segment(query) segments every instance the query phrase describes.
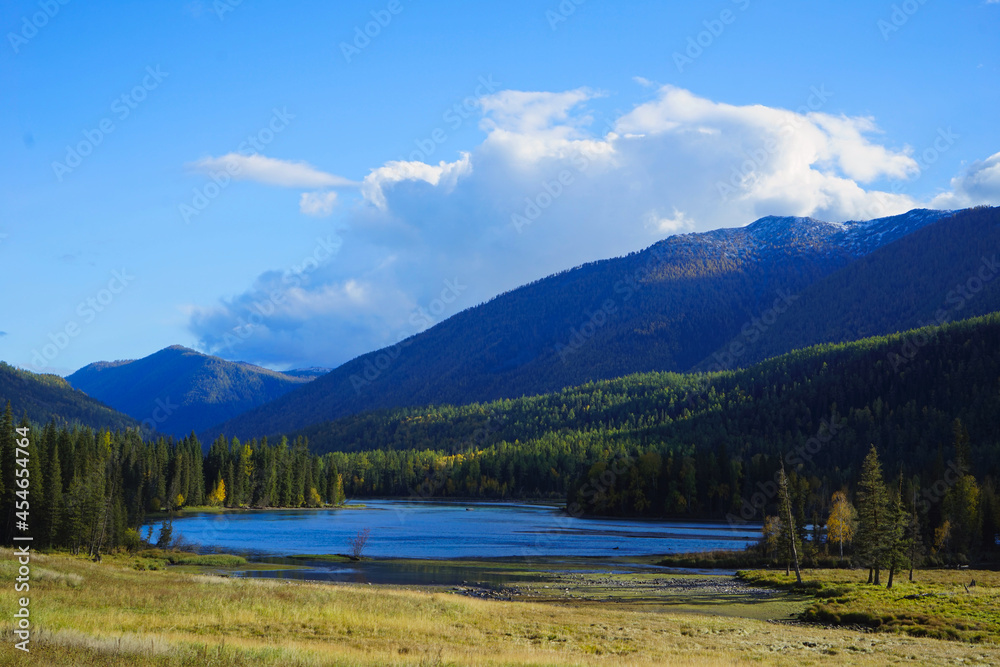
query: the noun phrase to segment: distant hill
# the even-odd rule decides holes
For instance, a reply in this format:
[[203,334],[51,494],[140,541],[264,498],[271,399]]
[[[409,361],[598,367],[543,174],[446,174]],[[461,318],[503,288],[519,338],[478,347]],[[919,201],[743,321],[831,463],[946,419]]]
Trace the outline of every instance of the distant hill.
[[126,415],[116,411],[82,392],[75,389],[64,379],[56,375],[31,373],[0,362],[0,410],[10,401],[16,420],[26,413],[29,419],[38,424],[43,424],[55,419],[58,423],[70,425],[77,424],[99,429],[122,430],[139,426],[137,421]]
[[543,393],[591,381],[650,371],[688,371],[730,343],[752,319],[795,302],[808,288],[872,252],[952,214],[944,211],[915,210],[903,215],[861,222],[831,223],[808,218],[765,217],[745,227],[674,236],[629,256],[596,262],[544,278],[462,312],[400,344],[358,357],[310,384],[203,433],[207,440],[222,432],[242,438],[286,432],[364,410],[437,403],[458,404]]
[[276,398],[301,385],[311,381],[326,369],[305,369],[288,373],[280,373],[245,363],[228,361],[179,346],[171,346],[142,359],[136,360],[92,363],[65,378],[71,385],[165,434],[184,436],[204,429]]

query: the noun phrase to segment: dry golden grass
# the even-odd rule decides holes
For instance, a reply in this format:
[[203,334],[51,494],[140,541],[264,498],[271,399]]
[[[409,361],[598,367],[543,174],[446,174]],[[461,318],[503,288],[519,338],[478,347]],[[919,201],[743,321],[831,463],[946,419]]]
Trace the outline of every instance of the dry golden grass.
[[[32,584],[32,619],[36,625],[30,656],[14,650],[11,632],[4,633],[0,664],[47,665],[398,665],[797,665],[843,663],[864,665],[905,664],[1000,664],[1000,649],[935,640],[776,624],[756,620],[692,614],[653,613],[623,609],[613,605],[581,607],[572,603],[493,602],[451,595],[371,586],[299,583],[203,576],[169,571],[137,571],[106,558],[102,565],[60,554],[35,559],[33,565],[48,572]],[[13,591],[14,564],[9,550],[0,554],[3,615],[10,619],[16,595]]]

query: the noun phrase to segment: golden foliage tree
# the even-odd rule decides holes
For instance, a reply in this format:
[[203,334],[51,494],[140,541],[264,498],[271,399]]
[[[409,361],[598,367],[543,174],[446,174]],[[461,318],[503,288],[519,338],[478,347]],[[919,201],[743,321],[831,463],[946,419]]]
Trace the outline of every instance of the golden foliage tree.
[[224,480],[220,477],[217,482],[211,493],[209,494],[208,501],[211,506],[220,506],[225,502],[226,496],[226,489]]
[[854,537],[856,521],[856,511],[849,501],[844,491],[838,491],[832,495],[832,507],[830,515],[827,521],[827,535],[829,540],[839,545],[840,560],[843,560],[845,543],[850,543]]

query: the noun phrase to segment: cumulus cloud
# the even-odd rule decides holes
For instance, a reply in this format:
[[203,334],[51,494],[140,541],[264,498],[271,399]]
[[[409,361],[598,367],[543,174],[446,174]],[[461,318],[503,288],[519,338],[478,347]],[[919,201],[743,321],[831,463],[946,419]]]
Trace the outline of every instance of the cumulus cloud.
[[358,183],[342,177],[321,171],[304,162],[289,161],[266,157],[258,154],[246,155],[234,152],[218,157],[206,157],[191,163],[189,167],[207,173],[228,173],[237,180],[246,180],[274,186],[298,188],[317,188],[356,187]]
[[[877,190],[872,184],[910,180],[921,172],[909,146],[892,146],[871,117],[825,113],[818,104],[795,111],[758,105],[730,105],[675,87],[662,85],[649,99],[616,118],[603,118],[591,108],[601,93],[585,88],[565,92],[501,91],[480,100],[482,142],[437,164],[397,160],[373,168],[360,185],[359,196],[341,208],[345,250],[291,283],[288,272],[267,272],[243,294],[191,313],[191,328],[206,350],[225,356],[278,365],[335,365],[421,330],[463,309],[530,281],[582,263],[639,250],[672,233],[740,226],[766,215],[801,215],[836,221],[893,215],[926,204],[905,194]],[[999,154],[971,166],[952,181],[952,191],[933,203],[948,208],[1000,198]],[[252,173],[259,182],[329,191],[346,181],[303,164],[262,159]],[[270,312],[231,350],[222,342],[265,301]],[[299,201],[302,211],[327,212],[335,199],[315,192]],[[274,291],[288,298],[273,302]]]
[[464,154],[459,160],[451,163],[441,162],[436,166],[417,161],[393,161],[371,171],[362,184],[362,193],[366,200],[378,208],[384,210],[387,204],[384,189],[405,181],[421,181],[432,186],[442,185],[446,192],[455,185],[459,177],[470,171],[469,154]]
[[967,207],[984,204],[995,204],[1000,202],[1000,151],[983,160],[974,162],[950,181],[951,192],[943,193],[933,200],[932,205],[940,208],[951,209]]

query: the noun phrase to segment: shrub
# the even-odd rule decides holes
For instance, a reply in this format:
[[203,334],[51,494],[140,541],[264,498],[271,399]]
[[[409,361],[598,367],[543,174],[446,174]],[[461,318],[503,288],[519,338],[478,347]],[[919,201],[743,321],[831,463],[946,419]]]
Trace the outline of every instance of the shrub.
[[134,553],[143,547],[144,543],[140,534],[137,530],[130,528],[125,530],[125,532],[122,538],[122,545],[128,553]]

